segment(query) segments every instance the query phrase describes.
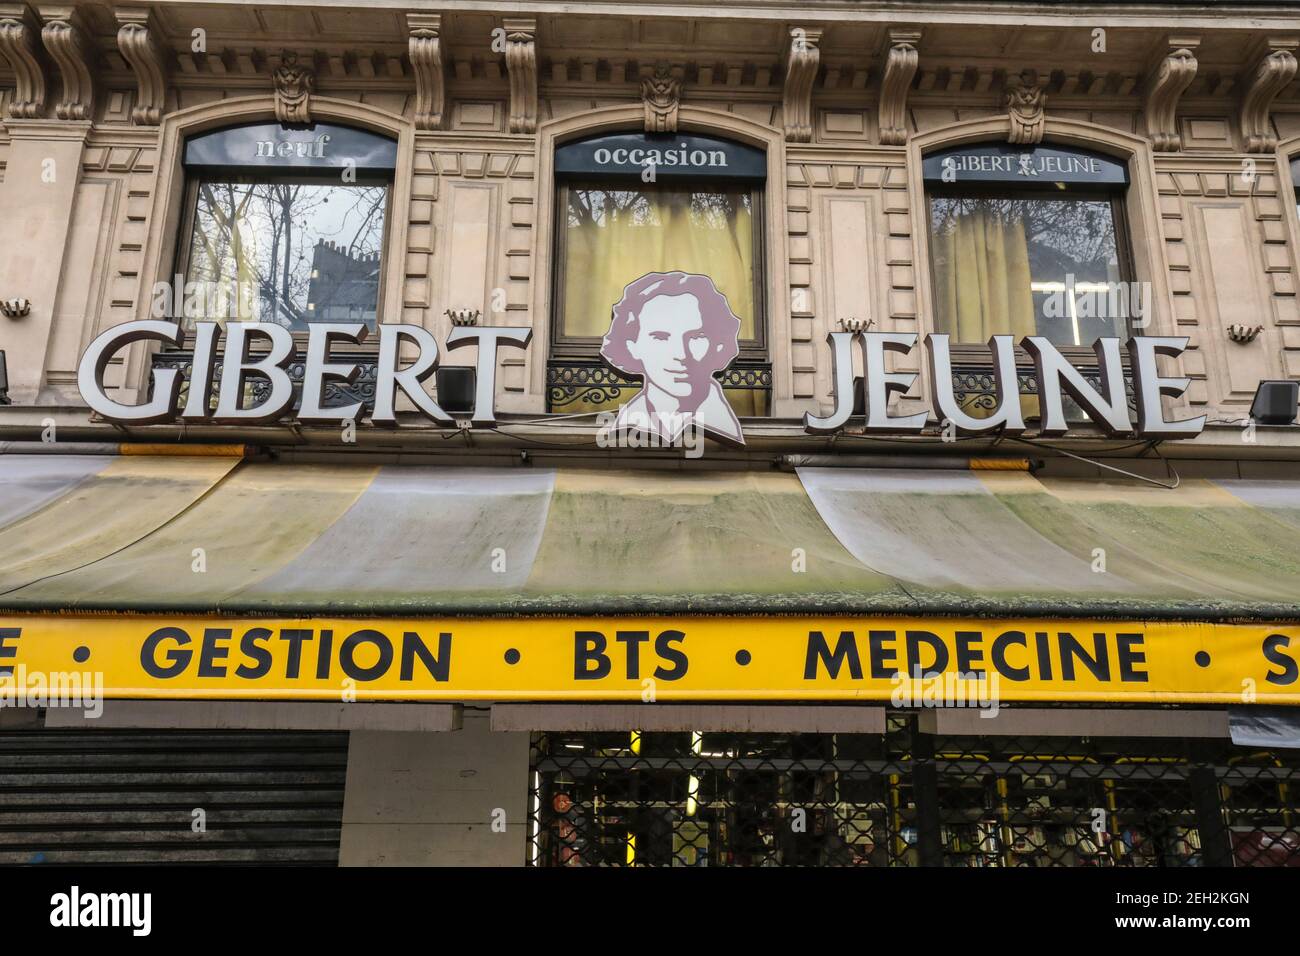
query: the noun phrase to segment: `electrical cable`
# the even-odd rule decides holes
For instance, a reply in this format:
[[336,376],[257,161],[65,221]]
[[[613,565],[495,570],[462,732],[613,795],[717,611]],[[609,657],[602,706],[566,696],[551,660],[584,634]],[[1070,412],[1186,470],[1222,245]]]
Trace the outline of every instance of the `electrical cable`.
[[1106,470],[1114,472],[1155,486],[1167,490],[1175,490],[1181,485],[1181,477],[1170,460],[1156,452],[1157,456],[1174,475],[1173,483],[1169,484],[1110,465],[1098,460],[1088,458],[1062,449],[1036,443],[1034,440],[1021,438],[1017,436],[1007,436],[1012,440],[1031,447],[1044,447],[1066,456]]

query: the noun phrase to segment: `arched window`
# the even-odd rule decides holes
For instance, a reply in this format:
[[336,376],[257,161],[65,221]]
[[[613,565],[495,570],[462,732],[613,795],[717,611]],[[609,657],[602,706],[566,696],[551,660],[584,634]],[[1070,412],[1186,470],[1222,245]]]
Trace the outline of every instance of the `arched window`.
[[386,227],[397,144],[386,137],[344,126],[321,123],[307,128],[288,128],[272,122],[217,129],[187,139],[183,156],[187,177],[187,212],[178,248],[178,272],[184,276],[184,300],[177,319],[266,322],[304,333],[312,322],[365,322],[373,331],[381,308]]
[[952,335],[954,343],[984,343],[993,334],[1042,335],[1064,349],[1090,346],[1099,336],[1125,336],[1147,305],[1135,283],[1123,211],[1129,173],[1123,163],[1099,154],[1055,146],[1022,147],[1002,143],[965,146],[927,155],[924,160],[933,287],[935,331]]
[[558,413],[615,409],[637,391],[600,360],[602,341],[611,324],[611,311],[629,285],[647,273],[676,271],[709,276],[740,322],[737,357],[719,376],[726,397],[738,415],[767,415],[771,377],[767,354],[762,203],[767,159],[761,149],[704,135],[620,133],[566,143],[555,150],[556,218],[550,363],[548,367],[549,407]]

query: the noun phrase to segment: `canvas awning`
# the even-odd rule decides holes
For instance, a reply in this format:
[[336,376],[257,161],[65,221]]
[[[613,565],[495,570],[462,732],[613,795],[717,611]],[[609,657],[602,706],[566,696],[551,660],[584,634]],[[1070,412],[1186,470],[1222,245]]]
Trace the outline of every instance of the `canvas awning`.
[[233,458],[0,455],[0,607],[12,611],[60,610],[334,614],[467,614],[816,613],[1119,615],[1174,619],[1295,619],[1300,602],[1300,481],[1187,480],[1175,491],[1124,481],[1045,479],[1018,472],[823,468],[788,473],[572,470],[262,463]]

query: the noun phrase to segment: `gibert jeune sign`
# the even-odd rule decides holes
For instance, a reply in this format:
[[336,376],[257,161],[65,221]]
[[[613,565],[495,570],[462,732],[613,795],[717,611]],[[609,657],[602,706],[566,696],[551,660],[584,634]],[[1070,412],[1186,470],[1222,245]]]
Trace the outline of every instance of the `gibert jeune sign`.
[[[1159,372],[1158,358],[1176,358],[1187,348],[1187,337],[1132,336],[1126,343],[1136,407],[1136,424],[1130,418],[1120,340],[1115,337],[1101,337],[1093,345],[1100,385],[1099,389],[1044,336],[1024,336],[1019,345],[1032,358],[1041,412],[1039,431],[1044,436],[1062,436],[1069,430],[1063,400],[1068,393],[1091,421],[1111,435],[1133,434],[1152,439],[1195,437],[1204,427],[1206,416],[1169,420],[1164,415],[1161,396],[1180,397],[1191,383],[1187,377],[1166,377]],[[886,355],[909,355],[919,344],[916,333],[866,332],[829,333],[836,407],[829,416],[805,415],[805,429],[815,433],[836,432],[848,424],[854,404],[853,343],[858,338],[863,352],[866,432],[903,433],[923,431],[932,415],[925,411],[900,417],[889,413],[890,394],[908,392],[919,374],[887,371]],[[955,393],[949,335],[929,334],[924,341],[934,417],[961,432],[1016,434],[1026,429],[1019,394],[1014,337],[1010,335],[994,335],[988,340],[998,404],[986,417],[977,418],[964,411]]]
[[[201,321],[194,324],[191,386],[183,407],[178,407],[183,378],[179,369],[154,369],[151,398],[142,404],[126,405],[108,396],[103,375],[114,356],[135,341],[150,341],[180,347],[185,332],[177,322],[144,319],[119,325],[98,336],[85,351],[79,366],[78,381],[81,394],[91,409],[109,421],[137,425],[163,423],[176,419],[231,424],[268,422],[291,416],[308,425],[360,420],[364,403],[324,406],[325,385],[330,382],[353,383],[361,373],[358,363],[333,361],[330,352],[340,342],[358,346],[369,338],[369,329],[362,323],[314,323],[309,328],[305,356],[300,358],[294,336],[282,326],[266,323]],[[437,339],[424,327],[408,324],[379,324],[375,399],[369,418],[377,425],[397,425],[395,398],[400,390],[421,414],[439,424],[454,427],[457,423],[425,390],[422,383],[435,373],[440,357]],[[531,336],[530,329],[513,327],[457,327],[445,339],[448,350],[477,344],[476,391],[472,425],[495,425],[496,354],[499,347],[526,348]],[[245,407],[246,384],[255,376],[270,384],[265,398]],[[295,410],[293,384],[287,367],[300,360],[304,368],[301,398]],[[399,356],[404,345],[414,348],[414,361],[403,365]],[[213,382],[216,363],[221,362],[220,382]],[[252,347],[259,339],[264,348],[256,353]],[[215,411],[211,404],[214,388],[217,394]]]
[[[182,373],[175,369],[154,369],[151,396],[146,402],[129,406],[110,397],[103,378],[111,359],[133,342],[147,340],[180,348],[186,335],[179,323],[146,319],[116,326],[97,337],[84,352],[77,375],[81,394],[92,410],[111,422],[139,425],[169,422],[263,423],[291,416],[306,424],[325,424],[359,420],[365,408],[362,402],[326,407],[323,396],[327,381],[352,383],[361,372],[357,363],[334,361],[330,351],[341,342],[356,346],[367,339],[369,331],[362,323],[314,323],[309,329],[304,357],[288,329],[268,323],[195,322],[191,345],[194,355],[189,394],[181,406]],[[1027,336],[1019,344],[1033,359],[1041,410],[1040,434],[1058,436],[1069,431],[1063,399],[1068,394],[1091,420],[1110,434],[1159,439],[1193,437],[1203,429],[1205,416],[1169,421],[1162,410],[1162,396],[1181,396],[1190,380],[1160,374],[1158,358],[1179,356],[1186,347],[1187,338],[1134,336],[1126,344],[1136,406],[1136,423],[1130,420],[1120,339],[1107,337],[1094,343],[1100,388],[1095,386],[1043,336]],[[904,416],[890,415],[889,396],[909,390],[919,375],[887,370],[886,355],[911,353],[919,344],[916,333],[837,332],[828,334],[836,408],[828,415],[805,414],[804,427],[811,433],[835,432],[848,425],[854,404],[853,347],[857,341],[863,350],[866,432],[918,433],[932,416],[924,411]],[[368,415],[376,425],[397,425],[396,396],[401,391],[422,416],[449,428],[456,424],[422,386],[439,365],[439,345],[432,333],[416,324],[379,324],[374,404]],[[989,341],[999,405],[983,419],[964,412],[954,392],[949,335],[932,333],[924,339],[935,418],[964,433],[1016,433],[1026,430],[1017,383],[1015,344],[1011,335],[994,335]],[[527,348],[531,330],[513,327],[459,327],[448,334],[446,348],[478,345],[474,425],[494,426],[496,352],[501,347]],[[245,407],[246,384],[256,376],[270,384],[262,401]],[[304,367],[301,398],[296,407],[288,366],[300,360]],[[744,443],[737,423],[735,433],[714,436]],[[406,364],[399,356],[405,344],[415,356]],[[216,363],[221,362],[220,382],[213,380]]]

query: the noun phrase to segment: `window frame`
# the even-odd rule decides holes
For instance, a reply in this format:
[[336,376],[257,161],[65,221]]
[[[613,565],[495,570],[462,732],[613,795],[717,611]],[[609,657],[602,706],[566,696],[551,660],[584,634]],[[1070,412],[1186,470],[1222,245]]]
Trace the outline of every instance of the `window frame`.
[[[984,181],[959,184],[926,182],[924,190],[926,241],[932,314],[930,318],[931,331],[938,334],[938,271],[935,266],[935,255],[932,199],[936,197],[1023,199],[1073,198],[1089,201],[1106,201],[1110,206],[1115,234],[1116,257],[1121,282],[1132,283],[1137,280],[1126,198],[1131,185],[1107,188],[1088,184],[1059,184],[996,182]],[[964,343],[949,341],[952,355],[964,362],[985,362],[992,366],[992,357],[986,343]],[[1069,359],[1096,359],[1091,345],[1057,345],[1058,350]],[[1027,363],[1029,356],[1016,341],[1015,350],[1018,361]],[[1125,320],[1124,336],[1141,334],[1130,325],[1130,317]],[[1125,352],[1123,359],[1126,367],[1129,359]]]
[[[340,183],[337,169],[323,166],[317,170],[307,167],[269,167],[265,170],[252,167],[184,166],[183,206],[174,245],[172,274],[181,276],[183,284],[188,282],[199,186],[204,182],[295,183],[322,185],[383,185],[385,190],[384,219],[380,246],[378,295],[376,300],[375,329],[368,328],[365,341],[347,347],[347,352],[378,353],[377,327],[383,320],[387,289],[387,279],[393,233],[392,219],[396,181],[396,169],[384,170],[357,169],[355,183]],[[302,350],[308,341],[310,330],[290,330],[296,349]],[[188,332],[187,317],[183,314],[168,316]],[[266,347],[259,339],[250,345],[254,352],[260,352]]]
[[[599,358],[603,337],[565,335],[562,330],[565,293],[564,279],[568,248],[565,238],[567,231],[568,192],[571,187],[588,188],[635,188],[643,190],[660,184],[647,184],[624,176],[602,177],[563,176],[556,176],[553,197],[555,213],[552,226],[551,306],[549,319],[549,360],[582,359]],[[739,353],[732,364],[747,362],[767,362],[769,358],[768,315],[766,289],[767,268],[765,231],[766,217],[766,182],[750,184],[754,274],[752,279],[756,340],[739,339]],[[662,185],[707,191],[709,179],[676,176]]]

